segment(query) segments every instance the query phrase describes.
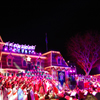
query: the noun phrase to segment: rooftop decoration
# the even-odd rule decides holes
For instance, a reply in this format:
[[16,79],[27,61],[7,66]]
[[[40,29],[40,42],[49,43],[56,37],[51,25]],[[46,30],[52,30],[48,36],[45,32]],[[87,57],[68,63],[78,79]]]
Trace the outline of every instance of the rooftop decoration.
[[34,47],[33,45],[31,46],[24,44],[26,45],[22,45],[16,44],[13,42],[14,43],[6,42],[4,46],[3,51],[15,52],[19,53],[28,54],[36,54],[35,51],[36,44]]

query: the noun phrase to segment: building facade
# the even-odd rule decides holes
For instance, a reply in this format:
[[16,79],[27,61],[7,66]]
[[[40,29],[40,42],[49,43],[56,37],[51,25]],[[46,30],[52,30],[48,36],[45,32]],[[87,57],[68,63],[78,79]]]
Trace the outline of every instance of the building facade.
[[36,44],[35,46],[31,45],[33,46],[25,45],[21,45],[14,43],[7,42],[3,42],[2,38],[0,36],[0,72],[2,73],[6,73],[6,74],[10,72],[15,73],[23,72],[23,73],[27,70],[36,70],[36,66],[38,68],[39,66],[39,71],[46,71],[56,80],[58,80],[58,72],[65,72],[65,75],[68,75],[68,73],[70,69],[71,68],[67,66],[69,65],[67,64],[59,51],[49,51],[45,53],[41,54],[42,53],[37,53],[35,52]]

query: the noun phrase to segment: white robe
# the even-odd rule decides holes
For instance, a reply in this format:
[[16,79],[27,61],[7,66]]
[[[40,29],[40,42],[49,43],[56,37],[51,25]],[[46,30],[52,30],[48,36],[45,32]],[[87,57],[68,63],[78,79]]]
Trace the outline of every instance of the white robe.
[[13,100],[13,98],[12,89],[10,88],[6,89],[8,90],[8,100]]
[[17,89],[15,87],[12,89],[13,99],[11,100],[17,100]]
[[3,92],[1,88],[0,91],[0,100],[3,100]]
[[23,90],[24,96],[24,100],[28,100],[27,97],[27,93],[28,95],[26,88]]
[[8,93],[7,88],[4,87],[3,92],[3,100],[8,100]]
[[23,92],[21,88],[19,88],[18,91],[18,100],[24,100],[24,96]]

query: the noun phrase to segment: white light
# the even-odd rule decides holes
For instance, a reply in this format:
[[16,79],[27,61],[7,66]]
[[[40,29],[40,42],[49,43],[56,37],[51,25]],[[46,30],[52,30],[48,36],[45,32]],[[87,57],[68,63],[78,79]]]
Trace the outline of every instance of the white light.
[[21,48],[24,48],[24,45],[21,45]]
[[32,44],[31,49],[35,49],[35,45],[34,47]]
[[9,42],[6,42],[5,45],[8,46]]
[[74,92],[73,90],[70,96],[75,96],[76,94],[75,90]]
[[27,60],[27,61],[31,61],[31,59],[28,55]]
[[12,45],[15,47],[17,47],[17,44]]
[[13,44],[14,43],[10,43],[9,46],[12,46]]
[[21,45],[17,44],[17,48],[20,48],[20,46]]
[[95,91],[94,91],[91,93],[95,96],[97,92]]

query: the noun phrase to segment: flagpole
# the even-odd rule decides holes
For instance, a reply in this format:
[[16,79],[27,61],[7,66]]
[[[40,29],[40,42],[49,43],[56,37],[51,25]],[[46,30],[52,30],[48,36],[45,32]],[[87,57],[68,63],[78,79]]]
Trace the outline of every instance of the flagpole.
[[48,42],[47,37],[47,33],[45,33],[46,37],[45,42],[46,40],[46,51],[48,51]]

